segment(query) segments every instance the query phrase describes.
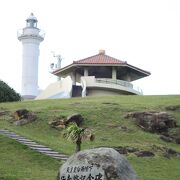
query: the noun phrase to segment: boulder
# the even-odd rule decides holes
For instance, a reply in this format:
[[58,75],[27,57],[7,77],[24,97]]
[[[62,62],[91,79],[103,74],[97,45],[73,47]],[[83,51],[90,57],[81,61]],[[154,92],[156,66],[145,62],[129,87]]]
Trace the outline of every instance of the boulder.
[[124,156],[120,154],[115,150],[111,148],[95,148],[97,149],[93,149],[81,151],[71,156],[62,166],[59,171],[57,179],[60,180],[78,179],[81,180],[138,180],[137,176],[135,172],[129,163],[124,157]]

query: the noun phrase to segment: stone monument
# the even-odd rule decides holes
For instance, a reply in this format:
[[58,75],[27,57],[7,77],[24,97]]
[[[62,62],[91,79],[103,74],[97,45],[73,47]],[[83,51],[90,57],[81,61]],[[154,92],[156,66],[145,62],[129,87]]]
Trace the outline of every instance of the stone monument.
[[97,149],[93,149],[81,151],[73,155],[64,163],[60,169],[57,180],[138,180],[137,176],[135,172],[131,166],[125,158],[115,150],[111,148],[95,148]]

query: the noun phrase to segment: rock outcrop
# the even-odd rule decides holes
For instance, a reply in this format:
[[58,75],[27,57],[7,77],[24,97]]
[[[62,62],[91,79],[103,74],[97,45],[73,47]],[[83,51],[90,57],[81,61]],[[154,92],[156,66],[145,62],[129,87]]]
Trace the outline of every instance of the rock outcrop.
[[138,126],[142,128],[143,130],[155,133],[164,133],[168,132],[168,129],[176,127],[176,120],[166,112],[132,112],[134,113],[129,113],[124,117],[128,118],[130,117],[135,118],[136,121]]
[[25,109],[20,109],[16,111],[15,110],[14,115],[15,120],[14,118],[14,124],[18,126],[24,125],[29,123],[35,121],[36,118],[35,114]]
[[[129,113],[124,117],[126,118],[130,118],[130,117],[135,119],[138,126],[144,130],[149,132],[156,133],[160,134],[160,139],[167,142],[174,142],[178,144],[180,144],[180,130],[179,128],[179,132],[177,128],[177,132],[172,134],[173,133],[169,133],[169,129],[179,127],[176,125],[176,121],[175,118],[174,118],[166,112],[131,112],[133,113]],[[173,110],[179,108],[179,106],[168,106],[169,111],[170,110]]]
[[66,118],[57,118],[49,122],[49,124],[51,127],[59,129],[60,127],[60,129],[64,129],[68,124],[73,122],[77,124],[79,126],[81,125],[84,120],[82,116],[81,115],[81,114],[76,113],[71,115]]

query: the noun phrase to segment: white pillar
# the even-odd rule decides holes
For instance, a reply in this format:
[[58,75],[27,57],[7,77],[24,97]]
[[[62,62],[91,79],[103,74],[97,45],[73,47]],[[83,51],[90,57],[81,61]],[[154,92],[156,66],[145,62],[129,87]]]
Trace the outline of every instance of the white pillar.
[[127,74],[126,81],[131,82],[131,78],[129,74],[128,76]]
[[39,43],[35,44],[35,43],[23,41],[23,55],[22,72],[22,95],[37,96],[38,92],[38,67],[39,49]]
[[117,78],[117,72],[116,67],[112,67],[112,79],[116,80]]
[[75,72],[73,72],[71,73],[72,85],[76,85],[76,79]]
[[84,68],[84,76],[88,76],[88,69],[86,68]]

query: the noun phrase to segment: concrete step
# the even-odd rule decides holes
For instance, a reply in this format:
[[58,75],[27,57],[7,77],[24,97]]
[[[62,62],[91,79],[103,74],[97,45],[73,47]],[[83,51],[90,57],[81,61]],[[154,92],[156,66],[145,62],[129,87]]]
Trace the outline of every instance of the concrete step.
[[22,138],[24,139],[20,138],[12,138],[22,142],[27,142],[32,143],[30,142],[34,143],[34,141],[28,139]]
[[37,144],[38,143],[32,142],[34,143],[29,143],[28,146],[40,148],[48,148],[46,146]]
[[3,132],[3,133],[8,132],[10,132],[8,130],[0,129],[0,133]]
[[19,141],[20,143],[25,144],[28,146],[33,146],[37,145],[37,143],[32,141],[31,142],[29,141]]
[[50,148],[48,148],[46,147],[47,148],[38,147],[29,146],[30,148],[38,151],[38,150],[45,151],[54,151]]
[[19,137],[14,137],[8,136],[11,137],[13,139],[21,141],[27,141],[32,142],[32,141],[25,138]]
[[2,132],[0,133],[3,134],[7,136],[14,137],[20,137],[20,136],[13,133],[4,132],[6,133]]
[[[67,157],[67,155],[61,154],[55,151],[51,150],[47,151],[49,150],[44,150],[38,149],[36,150],[35,148],[36,151],[46,154],[50,155],[59,156]],[[30,146],[30,148],[31,148],[31,147]]]

